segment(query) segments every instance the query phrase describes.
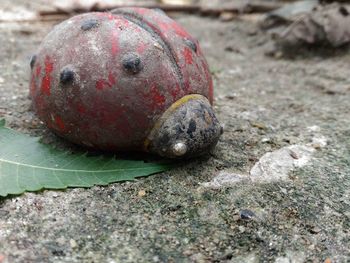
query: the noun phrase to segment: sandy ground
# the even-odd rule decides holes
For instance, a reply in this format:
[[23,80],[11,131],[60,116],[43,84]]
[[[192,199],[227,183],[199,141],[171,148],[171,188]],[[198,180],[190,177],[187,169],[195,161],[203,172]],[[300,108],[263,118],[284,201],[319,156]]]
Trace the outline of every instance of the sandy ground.
[[[215,109],[225,128],[225,132],[214,152],[207,156],[190,162],[169,172],[140,179],[136,181],[89,189],[70,189],[66,191],[44,191],[0,200],[0,263],[21,262],[279,262],[350,262],[350,162],[350,105],[349,53],[337,52],[332,56],[323,57],[317,54],[292,60],[271,58],[264,55],[268,36],[253,24],[245,21],[222,22],[218,20],[193,16],[180,16],[176,19],[199,40],[209,62],[215,82]],[[28,95],[29,59],[42,39],[55,23],[0,23],[0,118],[5,118],[11,128],[33,135],[42,135],[55,145],[65,143],[49,133],[31,111]],[[288,158],[284,153],[296,149]],[[146,195],[138,196],[141,190],[145,190]]]

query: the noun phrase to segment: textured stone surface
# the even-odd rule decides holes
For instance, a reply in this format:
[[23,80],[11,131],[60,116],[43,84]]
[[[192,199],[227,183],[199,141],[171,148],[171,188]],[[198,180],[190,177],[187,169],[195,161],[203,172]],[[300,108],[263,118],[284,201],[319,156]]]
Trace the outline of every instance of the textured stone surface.
[[[35,111],[41,120],[58,135],[77,144],[97,149],[111,151],[130,150],[147,151],[146,145],[156,153],[160,152],[162,156],[171,156],[172,142],[167,137],[153,139],[163,141],[162,148],[154,146],[148,135],[167,109],[177,101],[190,94],[201,94],[209,100],[213,101],[213,85],[208,65],[198,44],[180,25],[164,14],[151,9],[137,8],[119,8],[112,13],[102,12],[92,12],[74,16],[55,26],[43,40],[36,53],[31,72],[30,93]],[[208,125],[213,131],[213,135],[198,126],[198,130],[208,135],[207,144],[203,149],[217,142],[218,133],[213,125]],[[185,130],[177,129],[179,140],[183,140],[191,149],[191,144],[187,142]],[[188,150],[193,154],[199,147]],[[195,46],[194,50],[188,44],[188,40]],[[190,120],[184,121],[185,126],[189,126]],[[169,115],[169,119],[176,117]]]
[[[235,21],[229,23],[193,16],[182,16],[175,18],[199,40],[209,62],[215,83],[215,109],[220,119],[225,125],[225,132],[214,152],[205,158],[193,160],[170,172],[153,176],[136,181],[89,189],[72,189],[65,191],[44,191],[0,200],[0,262],[236,262],[331,262],[349,262],[350,195],[350,125],[349,54],[343,53],[325,58],[317,55],[295,60],[277,60],[264,56],[264,47],[267,37],[249,22]],[[48,132],[30,110],[30,102],[28,98],[29,66],[30,57],[53,23],[1,23],[0,70],[0,117],[4,117],[12,128],[34,135],[44,135],[44,141],[63,147],[71,147]],[[217,188],[203,187],[203,183],[212,181],[219,173],[247,174],[263,155],[293,145],[310,145],[316,149],[307,165],[289,171],[288,180],[260,183],[243,180]],[[249,210],[256,215],[249,220],[239,219],[241,210]]]

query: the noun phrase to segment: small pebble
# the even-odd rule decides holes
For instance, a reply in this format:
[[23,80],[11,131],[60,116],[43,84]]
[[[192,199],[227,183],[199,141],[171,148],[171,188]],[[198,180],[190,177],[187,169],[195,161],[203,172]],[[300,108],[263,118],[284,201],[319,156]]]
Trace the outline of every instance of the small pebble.
[[241,233],[245,232],[245,227],[243,226],[239,226],[238,228],[240,232]]
[[299,159],[299,157],[297,153],[293,151],[290,151],[290,156],[294,159]]
[[261,140],[262,143],[267,143],[271,142],[271,139],[266,137],[262,139]]
[[231,94],[233,95],[226,95],[225,98],[229,100],[232,100],[236,98],[238,96],[235,94]]
[[70,239],[70,245],[72,249],[76,248],[77,247],[77,243],[74,239]]
[[255,215],[256,214],[252,211],[247,209],[242,209],[244,210],[240,210],[239,213],[240,219],[245,220],[251,220]]
[[320,228],[316,226],[312,226],[309,231],[309,232],[313,234],[317,234],[321,232],[321,229]]
[[138,193],[139,198],[140,197],[144,197],[146,195],[146,191],[144,190],[140,190]]
[[258,122],[251,122],[251,126],[262,130],[267,130],[267,126],[265,124]]

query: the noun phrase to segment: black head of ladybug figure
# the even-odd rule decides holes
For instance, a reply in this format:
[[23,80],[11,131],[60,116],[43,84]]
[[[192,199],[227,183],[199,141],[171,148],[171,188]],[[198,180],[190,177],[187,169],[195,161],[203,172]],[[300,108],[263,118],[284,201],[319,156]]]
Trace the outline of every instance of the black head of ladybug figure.
[[149,143],[145,143],[149,151],[159,154],[159,155],[173,158],[184,157],[190,157],[200,155],[208,152],[216,145],[223,130],[218,120],[215,115],[209,102],[203,95],[187,95],[175,103],[167,110],[156,124],[147,139]]

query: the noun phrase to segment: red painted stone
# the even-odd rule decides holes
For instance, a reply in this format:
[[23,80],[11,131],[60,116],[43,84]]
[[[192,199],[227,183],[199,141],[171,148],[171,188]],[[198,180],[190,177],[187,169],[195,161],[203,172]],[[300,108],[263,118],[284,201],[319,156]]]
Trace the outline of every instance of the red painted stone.
[[[212,81],[207,64],[197,41],[178,24],[164,14],[154,10],[139,8],[116,9],[111,13],[89,13],[73,17],[56,26],[46,37],[39,48],[31,76],[31,85],[30,92],[36,112],[45,123],[58,134],[76,143],[107,150],[141,150],[146,137],[162,114],[176,101],[189,94],[200,94],[208,98],[211,103],[213,99]],[[74,79],[70,81],[66,79],[64,83],[60,81],[62,69],[68,69],[74,73]]]

